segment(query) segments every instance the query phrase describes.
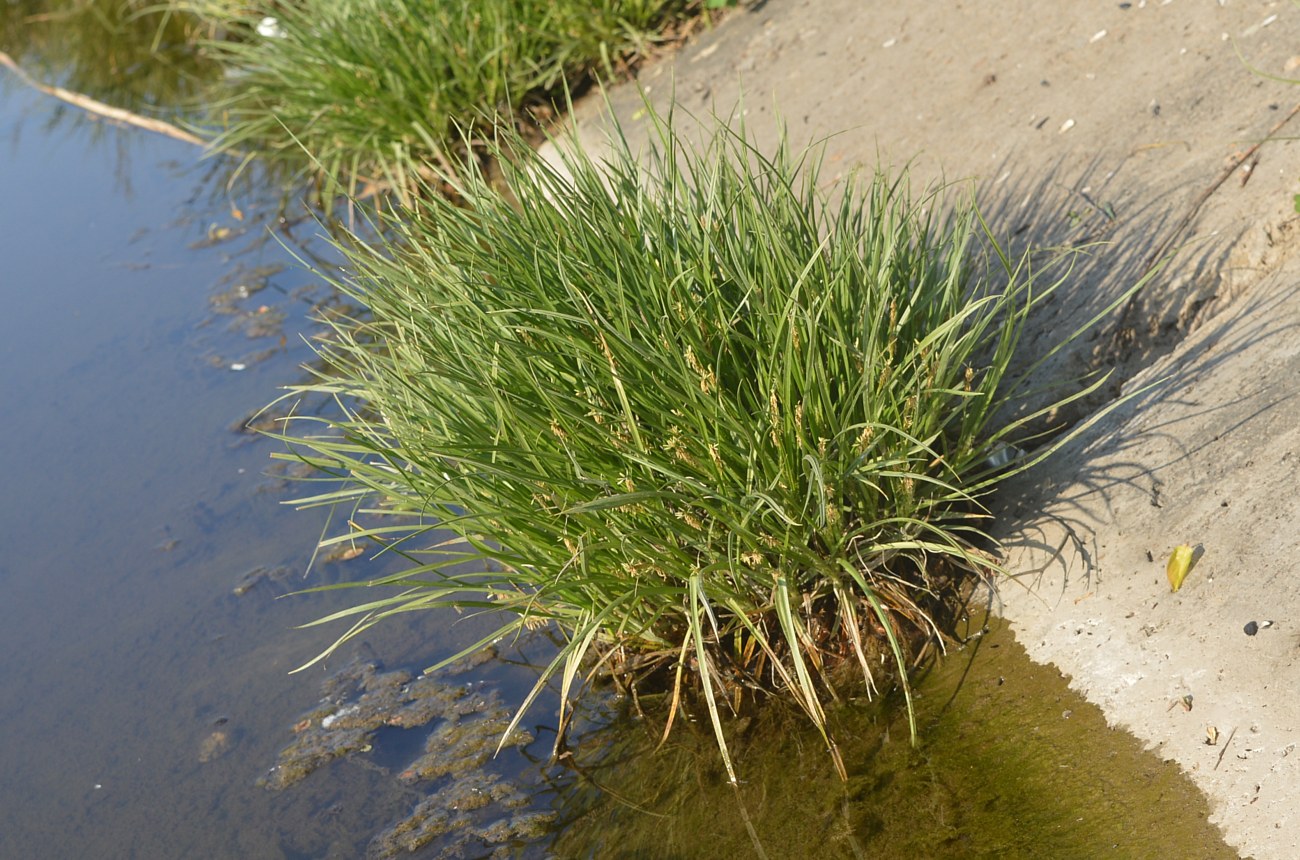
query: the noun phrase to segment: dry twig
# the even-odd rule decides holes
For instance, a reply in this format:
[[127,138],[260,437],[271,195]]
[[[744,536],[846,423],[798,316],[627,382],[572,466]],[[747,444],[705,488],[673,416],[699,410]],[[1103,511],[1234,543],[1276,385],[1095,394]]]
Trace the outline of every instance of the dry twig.
[[59,87],[40,83],[34,79],[6,53],[0,50],[0,65],[7,67],[27,85],[45,94],[61,100],[85,111],[112,121],[130,125],[201,147],[207,146],[202,139],[166,121],[150,118],[100,102],[85,95]]

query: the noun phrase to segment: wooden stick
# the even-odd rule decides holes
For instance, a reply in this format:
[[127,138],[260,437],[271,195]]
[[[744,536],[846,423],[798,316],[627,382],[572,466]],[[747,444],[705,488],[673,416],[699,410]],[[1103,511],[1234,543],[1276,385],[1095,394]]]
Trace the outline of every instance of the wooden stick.
[[27,74],[7,53],[0,51],[0,64],[8,68],[29,86],[45,94],[61,100],[85,111],[112,121],[134,126],[152,132],[165,135],[181,141],[202,147],[208,145],[202,139],[166,121],[148,118],[135,113],[100,102],[87,96],[58,87],[40,83]]

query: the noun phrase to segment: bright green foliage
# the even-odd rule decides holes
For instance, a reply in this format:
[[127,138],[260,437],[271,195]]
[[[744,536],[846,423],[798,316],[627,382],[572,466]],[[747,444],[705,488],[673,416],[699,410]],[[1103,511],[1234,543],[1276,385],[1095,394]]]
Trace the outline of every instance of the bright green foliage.
[[492,124],[595,71],[610,75],[620,57],[654,39],[653,31],[681,4],[670,0],[373,0],[295,0],[237,13],[227,4],[207,0],[197,5],[228,28],[230,37],[209,45],[230,73],[233,94],[213,106],[217,148],[267,160],[288,161],[324,178],[345,177],[354,191],[359,179],[386,181],[401,195],[412,186],[417,167],[427,161],[448,166],[461,160],[459,131]]
[[782,148],[769,160],[752,149],[743,131],[721,130],[698,151],[652,112],[657,139],[639,158],[620,140],[601,166],[571,150],[557,171],[520,146],[505,159],[509,201],[475,173],[462,180],[459,206],[433,194],[391,221],[398,239],[384,249],[352,248],[344,290],[368,307],[371,317],[334,323],[339,341],[325,350],[332,375],[298,391],[335,395],[348,414],[321,435],[295,439],[296,454],[350,483],[308,503],[367,505],[373,528],[336,539],[371,538],[409,556],[413,567],[380,583],[398,592],[343,614],[359,619],[350,636],[390,614],[439,606],[504,611],[502,636],[536,623],[553,623],[569,642],[546,673],[560,673],[565,701],[593,657],[645,655],[697,675],[716,726],[734,691],[747,684],[791,693],[820,728],[833,668],[856,665],[869,684],[883,646],[896,662],[906,691],[906,633],[932,626],[925,610],[936,568],[988,570],[975,502],[1001,475],[989,461],[1029,418],[991,426],[1007,395],[1000,392],[1027,310],[1056,284],[1031,296],[1031,278],[998,252],[970,263],[976,247],[996,249],[969,205],[943,217],[939,198],[910,199],[906,180],[879,174],[823,194],[815,156]]

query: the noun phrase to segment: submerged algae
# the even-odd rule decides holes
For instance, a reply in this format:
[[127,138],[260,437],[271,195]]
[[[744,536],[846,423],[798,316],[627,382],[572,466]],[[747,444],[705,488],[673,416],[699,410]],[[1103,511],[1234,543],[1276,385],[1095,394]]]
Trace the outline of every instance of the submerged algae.
[[[356,661],[324,681],[321,701],[292,727],[297,738],[280,752],[277,763],[260,782],[274,792],[287,789],[336,759],[354,757],[374,751],[383,729],[427,731],[422,753],[392,778],[403,786],[418,787],[418,799],[408,814],[369,841],[368,857],[388,858],[428,848],[439,857],[461,856],[468,848],[504,856],[545,834],[554,814],[526,809],[532,801],[528,793],[490,765],[499,748],[522,748],[534,741],[530,733],[516,729],[502,742],[511,714],[495,691],[449,681],[450,676],[474,667],[482,655],[464,660],[438,675],[414,675],[405,671],[383,671],[378,663]],[[385,768],[362,759],[367,766],[392,776]]]

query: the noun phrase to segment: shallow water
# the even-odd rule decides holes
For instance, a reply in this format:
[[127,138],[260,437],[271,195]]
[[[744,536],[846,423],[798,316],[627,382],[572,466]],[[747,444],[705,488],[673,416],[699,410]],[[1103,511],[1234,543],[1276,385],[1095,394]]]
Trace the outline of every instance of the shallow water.
[[658,739],[631,720],[593,732],[603,741],[583,756],[583,779],[571,791],[575,798],[587,790],[590,807],[571,801],[570,835],[559,839],[560,856],[662,858],[740,857],[1025,858],[1235,858],[1206,820],[1209,806],[1175,765],[1142,750],[1136,738],[1108,727],[1101,712],[1072,693],[1056,670],[1032,664],[1003,623],[993,618],[988,630],[951,649],[948,656],[916,681],[919,745],[913,747],[897,703],[848,702],[831,714],[849,778],[844,783],[833,773],[824,746],[798,715],[770,710],[757,716],[730,740],[740,766],[741,785],[734,792],[726,786],[702,715],[658,754],[648,754]]
[[[5,779],[0,780],[0,857],[322,857],[333,845],[346,856],[364,847],[369,832],[400,814],[401,791],[379,791],[343,773],[330,793],[362,789],[333,820],[351,825],[358,834],[343,841],[310,821],[323,805],[316,792],[275,795],[255,785],[289,739],[288,726],[318,699],[323,672],[287,675],[329,643],[331,631],[290,629],[347,601],[323,596],[274,599],[299,586],[323,518],[285,508],[286,489],[266,474],[273,445],[237,431],[240,420],[297,378],[310,355],[300,338],[317,283],[277,243],[257,241],[265,226],[243,227],[195,167],[197,151],[163,137],[99,127],[74,116],[49,124],[64,108],[23,89],[8,86],[0,97],[0,162],[7,202],[0,212],[4,314],[0,315],[1,395],[5,414],[4,492],[0,497],[0,607],[0,721]],[[432,618],[370,636],[371,647],[393,661],[431,661],[450,646]],[[290,572],[235,596],[242,575],[258,566]],[[366,562],[320,564],[319,575],[330,578]],[[283,314],[282,327],[263,325]]]
[[[267,234],[275,203],[225,193],[186,143],[105,126],[0,77],[0,171],[7,194],[0,216],[0,351],[6,436],[0,509],[0,725],[4,779],[0,781],[0,857],[356,857],[378,836],[455,780],[410,775],[431,736],[456,722],[444,713],[408,730],[378,722],[353,751],[278,792],[264,786],[281,750],[361,705],[363,692],[322,689],[335,671],[369,661],[414,671],[479,638],[485,626],[426,615],[381,629],[321,668],[290,675],[340,631],[292,628],[355,599],[346,594],[279,597],[304,585],[374,574],[366,559],[321,563],[303,580],[323,519],[282,505],[294,491],[268,470],[274,444],[238,431],[244,418],[301,376],[310,309],[330,295]],[[650,754],[647,732],[611,701],[589,713],[579,737],[579,771],[547,766],[555,701],[543,702],[525,723],[534,739],[490,761],[461,746],[471,774],[489,773],[525,796],[486,807],[459,829],[483,831],[521,811],[556,815],[554,832],[529,839],[492,832],[508,850],[530,856],[841,856],[1230,856],[1204,824],[1204,802],[1185,779],[1105,726],[1052,672],[1034,668],[1002,638],[994,643],[1012,662],[984,661],[979,674],[955,659],[923,691],[925,745],[913,752],[896,720],[868,707],[841,713],[850,783],[841,786],[812,733],[774,715],[755,721],[736,739],[744,785],[738,795],[722,783],[708,732],[685,729],[664,752]],[[484,704],[455,725],[468,725],[520,700],[535,671],[513,650],[450,679]],[[459,843],[455,829],[413,856],[432,857]],[[491,838],[462,844],[466,856],[488,856]],[[292,247],[315,227],[301,224],[282,236]],[[743,826],[742,810],[754,823],[757,844]],[[529,642],[535,656],[552,646]]]

